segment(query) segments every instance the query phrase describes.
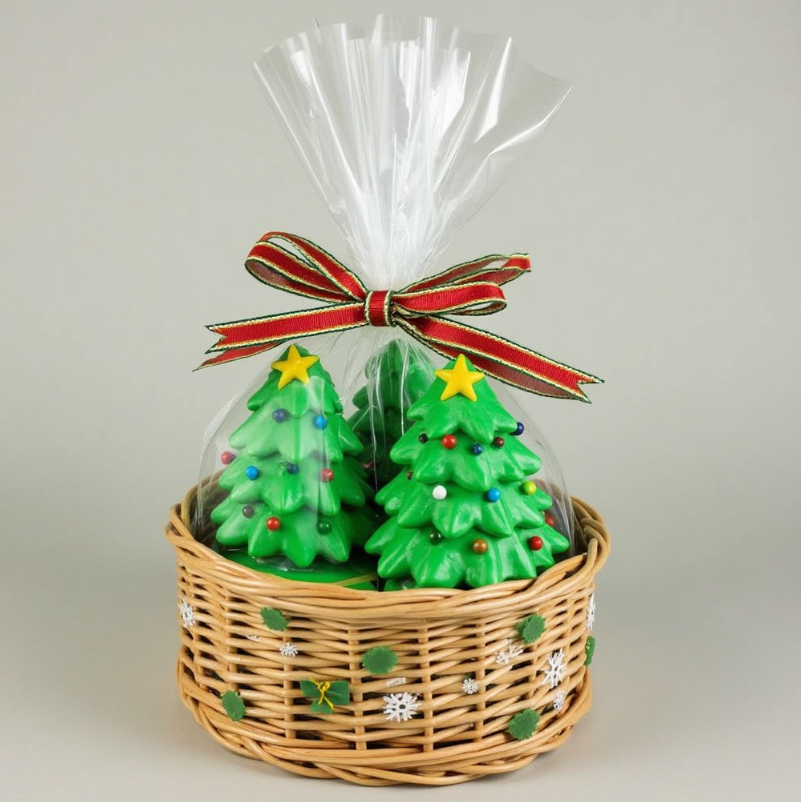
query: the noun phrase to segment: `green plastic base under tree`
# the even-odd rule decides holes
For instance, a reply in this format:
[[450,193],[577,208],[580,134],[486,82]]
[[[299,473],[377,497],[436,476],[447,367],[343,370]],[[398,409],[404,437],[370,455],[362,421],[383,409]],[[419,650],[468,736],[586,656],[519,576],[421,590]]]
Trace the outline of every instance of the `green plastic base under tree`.
[[227,559],[257,571],[292,580],[321,583],[339,584],[361,590],[376,590],[374,582],[377,578],[375,563],[367,558],[353,556],[347,564],[337,564],[319,560],[305,568],[298,567],[286,558],[260,558],[249,555],[246,550],[231,550],[218,548],[214,549]]

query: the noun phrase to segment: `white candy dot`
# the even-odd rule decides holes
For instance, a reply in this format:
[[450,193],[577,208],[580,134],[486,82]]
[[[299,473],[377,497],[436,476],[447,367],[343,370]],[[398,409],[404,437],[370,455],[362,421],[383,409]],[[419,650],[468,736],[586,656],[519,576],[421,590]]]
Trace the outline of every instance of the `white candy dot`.
[[442,485],[438,485],[433,488],[432,494],[435,500],[443,500],[448,496],[447,489]]

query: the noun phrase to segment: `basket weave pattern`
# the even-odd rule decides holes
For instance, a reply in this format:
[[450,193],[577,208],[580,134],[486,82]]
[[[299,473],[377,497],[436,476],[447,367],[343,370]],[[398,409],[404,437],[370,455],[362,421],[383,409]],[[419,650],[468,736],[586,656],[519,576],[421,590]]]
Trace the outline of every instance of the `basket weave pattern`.
[[[585,663],[588,606],[596,574],[606,560],[610,542],[599,514],[582,502],[574,500],[580,544],[587,552],[556,564],[534,581],[522,580],[472,590],[424,589],[382,593],[321,584],[291,581],[261,574],[220,557],[191,536],[189,523],[194,491],[172,513],[166,536],[178,551],[178,598],[193,608],[192,626],[182,627],[177,677],[181,696],[200,724],[227,748],[309,777],[338,778],[365,785],[405,783],[444,785],[516,769],[560,745],[591,705],[590,675]],[[311,700],[301,693],[301,679],[347,680],[351,702],[327,715],[309,713]],[[373,646],[390,646],[400,661],[386,676],[371,676],[361,665],[363,655]],[[418,696],[419,709],[409,721],[387,721],[384,695],[405,692]],[[514,714],[533,709],[541,716],[533,737],[516,741],[507,731]],[[534,612],[545,619],[545,632],[526,646],[515,627]],[[221,694],[236,690],[246,705],[245,717],[235,722],[223,710]],[[549,656],[562,649],[566,668],[561,682],[553,689],[545,677]],[[279,609],[289,621],[285,632],[272,631],[263,624],[261,608]],[[479,690],[468,696],[461,687],[466,676],[475,678]],[[290,640],[298,650],[297,656],[284,658],[278,650]],[[560,712],[553,707],[557,692],[565,696]]]

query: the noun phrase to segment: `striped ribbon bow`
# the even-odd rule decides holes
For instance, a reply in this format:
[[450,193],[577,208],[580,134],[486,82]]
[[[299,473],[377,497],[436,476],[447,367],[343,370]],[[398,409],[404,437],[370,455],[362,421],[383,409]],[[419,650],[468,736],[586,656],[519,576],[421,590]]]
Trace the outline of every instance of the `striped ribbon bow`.
[[396,326],[444,357],[453,358],[463,352],[471,361],[475,368],[503,382],[540,395],[589,401],[579,385],[601,382],[596,376],[566,366],[496,335],[447,319],[444,315],[484,316],[504,309],[507,303],[501,286],[531,271],[528,256],[519,253],[509,256],[494,254],[452,267],[436,275],[412,283],[398,291],[368,290],[357,276],[329,253],[305,238],[282,232],[269,232],[253,247],[245,263],[250,275],[271,287],[324,302],[329,305],[298,312],[291,312],[207,326],[221,338],[206,352],[217,354],[202,364],[201,368],[252,356],[297,338],[369,326]]

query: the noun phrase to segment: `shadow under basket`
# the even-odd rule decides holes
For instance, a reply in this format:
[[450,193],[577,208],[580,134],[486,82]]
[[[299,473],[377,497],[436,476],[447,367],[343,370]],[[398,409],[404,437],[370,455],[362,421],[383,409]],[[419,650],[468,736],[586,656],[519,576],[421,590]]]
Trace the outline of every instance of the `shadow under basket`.
[[[364,785],[418,784],[447,785],[522,768],[541,753],[558,748],[591,705],[589,662],[592,658],[595,577],[609,554],[609,538],[599,514],[581,500],[573,499],[579,554],[556,564],[534,580],[513,581],[471,590],[426,589],[380,592],[289,580],[257,572],[221,557],[193,537],[190,526],[197,490],[172,510],[166,536],[178,551],[178,596],[182,621],[178,681],[181,698],[204,728],[230,750],[312,778],[338,778]],[[349,701],[327,713],[313,713],[308,681],[348,683]],[[388,646],[398,661],[386,674],[371,674],[361,665],[366,651]],[[267,613],[266,621],[284,630],[268,629],[262,611],[280,611],[277,626]],[[531,629],[520,628],[527,618]]]

